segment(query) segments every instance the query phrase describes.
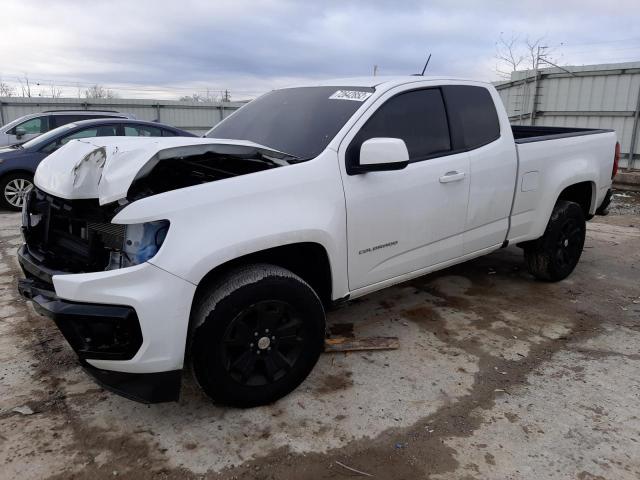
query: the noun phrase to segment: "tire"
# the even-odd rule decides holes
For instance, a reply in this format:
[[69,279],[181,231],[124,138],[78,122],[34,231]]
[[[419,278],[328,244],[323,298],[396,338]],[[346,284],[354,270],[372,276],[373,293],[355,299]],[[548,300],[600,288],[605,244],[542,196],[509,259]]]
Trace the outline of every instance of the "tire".
[[544,235],[535,241],[527,243],[524,249],[524,253],[528,271],[539,280],[554,282],[564,279],[574,270],[580,258],[584,246],[586,231],[585,217],[581,207],[577,203],[561,200],[556,203]]
[[324,347],[325,327],[325,314],[321,300],[311,287],[299,277],[284,268],[266,264],[246,266],[231,272],[206,290],[195,311],[190,353],[192,368],[197,381],[206,394],[217,403],[243,408],[269,404],[290,393],[306,378],[315,365]]
[[33,186],[33,177],[31,174],[24,172],[18,172],[5,175],[0,181],[0,207],[9,210],[16,211],[20,211],[24,200],[24,196]]

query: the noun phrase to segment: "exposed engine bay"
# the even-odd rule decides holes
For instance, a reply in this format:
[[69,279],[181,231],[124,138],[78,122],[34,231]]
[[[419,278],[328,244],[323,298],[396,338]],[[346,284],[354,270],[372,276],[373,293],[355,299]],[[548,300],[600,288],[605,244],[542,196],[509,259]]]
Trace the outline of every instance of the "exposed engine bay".
[[140,176],[133,181],[126,198],[130,201],[173,190],[257,172],[293,163],[293,160],[286,160],[269,156],[259,152],[232,155],[208,152],[200,154],[161,159],[152,162],[142,170]]
[[[295,157],[253,145],[211,144],[210,140],[206,144],[182,145],[157,151],[143,163],[140,156],[133,162],[131,156],[141,151],[149,153],[151,149],[142,150],[134,143],[135,149],[112,149],[91,143],[77,142],[76,150],[83,154],[73,162],[69,156],[74,150],[70,148],[65,158],[58,159],[71,167],[68,177],[61,177],[54,186],[59,189],[71,177],[74,191],[95,192],[98,197],[102,186],[114,192],[114,184],[121,192],[123,184],[108,183],[124,178],[124,171],[131,182],[125,195],[107,203],[101,202],[101,198],[79,198],[65,199],[48,192],[43,188],[34,188],[28,196],[23,214],[23,232],[29,254],[45,266],[56,271],[72,273],[91,272],[116,269],[139,264],[152,258],[160,248],[170,227],[167,219],[129,225],[110,223],[115,215],[129,204],[140,199],[165,192],[271,169],[298,162]],[[141,165],[135,173],[130,168],[136,163]]]

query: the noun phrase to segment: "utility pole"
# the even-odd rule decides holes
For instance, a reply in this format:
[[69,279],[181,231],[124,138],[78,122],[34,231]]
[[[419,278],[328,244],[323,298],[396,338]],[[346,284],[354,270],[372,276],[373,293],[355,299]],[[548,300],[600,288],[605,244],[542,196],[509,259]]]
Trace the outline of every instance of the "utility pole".
[[535,125],[535,118],[537,98],[539,67],[540,60],[541,54],[541,49],[546,48],[546,47],[537,46],[536,58],[534,67],[533,94],[530,117],[530,124],[531,126]]
[[632,129],[632,133],[627,164],[626,170],[632,170],[634,166],[634,155],[637,141],[638,131],[640,127],[640,88],[638,89],[638,95],[635,112],[634,113],[634,120]]

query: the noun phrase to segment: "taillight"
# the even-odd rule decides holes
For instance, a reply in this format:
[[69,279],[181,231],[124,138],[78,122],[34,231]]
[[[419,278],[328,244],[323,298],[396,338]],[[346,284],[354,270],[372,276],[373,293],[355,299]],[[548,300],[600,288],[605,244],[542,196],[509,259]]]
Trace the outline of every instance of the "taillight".
[[613,165],[612,174],[611,178],[613,179],[616,175],[618,171],[620,154],[620,146],[619,142],[616,142],[614,158]]

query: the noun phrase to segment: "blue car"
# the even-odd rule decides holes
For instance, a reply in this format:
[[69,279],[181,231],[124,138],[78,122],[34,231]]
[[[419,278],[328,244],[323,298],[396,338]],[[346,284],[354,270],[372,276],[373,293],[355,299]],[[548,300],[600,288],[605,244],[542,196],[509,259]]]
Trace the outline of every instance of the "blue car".
[[172,127],[157,123],[126,119],[109,118],[73,122],[50,131],[22,144],[0,149],[0,207],[11,210],[21,210],[25,194],[33,187],[33,176],[39,163],[50,154],[71,140],[92,137],[115,136],[141,136],[150,137],[197,136],[191,133]]

